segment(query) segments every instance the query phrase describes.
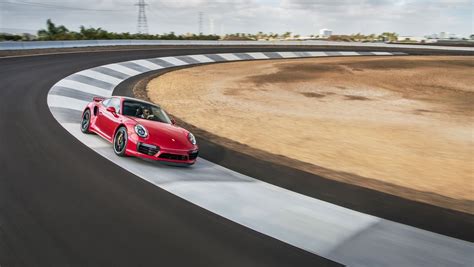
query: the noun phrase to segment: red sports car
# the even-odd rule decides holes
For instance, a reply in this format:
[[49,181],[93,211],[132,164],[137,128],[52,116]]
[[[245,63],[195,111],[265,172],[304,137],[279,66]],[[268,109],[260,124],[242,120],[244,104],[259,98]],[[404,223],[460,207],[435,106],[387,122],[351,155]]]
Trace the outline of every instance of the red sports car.
[[194,164],[198,155],[198,148],[194,135],[188,131],[175,125],[175,121],[169,118],[165,111],[158,106],[154,104],[136,99],[118,96],[114,96],[109,98],[94,97],[93,101],[87,105],[82,116],[81,129],[83,133],[96,133],[112,143],[115,154],[119,156],[132,156],[178,164],[189,165]]

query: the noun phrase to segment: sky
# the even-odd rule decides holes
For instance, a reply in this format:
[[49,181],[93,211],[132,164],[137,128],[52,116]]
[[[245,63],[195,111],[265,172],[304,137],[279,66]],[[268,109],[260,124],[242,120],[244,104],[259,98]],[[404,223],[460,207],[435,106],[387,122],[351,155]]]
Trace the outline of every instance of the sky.
[[[288,31],[305,35],[316,34],[323,28],[331,29],[336,34],[396,32],[403,36],[422,36],[443,31],[467,37],[474,32],[473,12],[474,8],[474,0],[298,0],[152,0],[146,0],[146,11],[149,33],[158,34],[172,31],[178,33],[199,33],[199,12],[203,12],[202,23],[204,33],[222,34],[242,32],[246,33],[267,32],[282,33]],[[54,23],[64,25],[71,30],[78,30],[79,26],[100,27],[109,31],[135,33],[137,29],[138,0],[83,0],[79,1],[65,0],[0,0],[0,32],[18,33],[23,32],[36,33],[37,29],[44,28],[47,18],[52,19]]]

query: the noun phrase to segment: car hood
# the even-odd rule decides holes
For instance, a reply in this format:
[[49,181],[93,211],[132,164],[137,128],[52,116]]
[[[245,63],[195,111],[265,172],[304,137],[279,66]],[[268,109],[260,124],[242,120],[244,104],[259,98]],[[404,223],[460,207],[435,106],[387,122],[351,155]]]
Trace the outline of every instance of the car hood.
[[160,146],[160,147],[172,149],[193,149],[193,145],[189,141],[187,135],[188,131],[180,127],[170,124],[153,121],[137,118],[131,118],[140,124],[144,126],[147,130],[149,135],[147,139],[150,142]]

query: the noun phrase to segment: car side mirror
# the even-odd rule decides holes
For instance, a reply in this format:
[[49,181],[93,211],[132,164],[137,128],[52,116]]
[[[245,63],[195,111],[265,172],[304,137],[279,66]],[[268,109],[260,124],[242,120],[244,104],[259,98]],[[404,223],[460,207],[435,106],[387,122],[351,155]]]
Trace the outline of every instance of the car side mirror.
[[111,106],[112,107],[107,107],[107,109],[106,110],[111,113],[114,114],[116,114],[116,109],[115,108]]
[[100,97],[93,97],[93,101],[96,102],[100,102],[104,100],[106,98]]
[[171,118],[171,123],[174,125],[176,125],[176,120],[173,118]]

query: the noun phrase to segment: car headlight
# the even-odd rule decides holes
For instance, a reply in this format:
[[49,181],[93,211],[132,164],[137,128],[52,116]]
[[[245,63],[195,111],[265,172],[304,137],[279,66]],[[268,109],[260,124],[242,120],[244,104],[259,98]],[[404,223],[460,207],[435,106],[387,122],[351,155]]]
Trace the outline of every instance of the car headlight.
[[148,133],[145,127],[139,124],[136,124],[134,128],[137,135],[143,138],[147,137],[148,135]]
[[188,139],[190,142],[191,143],[194,145],[196,145],[197,142],[196,141],[195,137],[192,133],[188,133]]

